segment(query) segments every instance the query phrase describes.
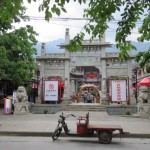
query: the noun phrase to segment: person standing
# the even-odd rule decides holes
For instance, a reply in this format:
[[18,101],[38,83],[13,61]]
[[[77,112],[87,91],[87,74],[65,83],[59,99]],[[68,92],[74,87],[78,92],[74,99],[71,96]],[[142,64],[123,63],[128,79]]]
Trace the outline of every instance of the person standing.
[[88,93],[86,91],[83,96],[84,103],[87,103]]

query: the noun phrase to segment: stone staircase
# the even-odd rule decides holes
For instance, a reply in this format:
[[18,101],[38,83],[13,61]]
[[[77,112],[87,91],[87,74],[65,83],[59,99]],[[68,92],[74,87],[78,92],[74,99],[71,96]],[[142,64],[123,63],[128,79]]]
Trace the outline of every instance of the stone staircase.
[[40,114],[47,113],[51,114],[55,113],[59,111],[84,111],[88,112],[93,111],[97,112],[108,111],[106,112],[110,115],[119,115],[128,114],[128,115],[133,113],[137,113],[137,108],[136,106],[128,105],[106,105],[102,104],[102,105],[94,103],[86,103],[88,104],[82,103],[75,103],[69,104],[71,103],[67,103],[65,104],[35,104],[31,105],[31,113],[35,113]]
[[95,104],[91,103],[71,103],[73,104],[68,103],[64,104],[65,103],[61,104],[35,104],[31,105],[31,112],[37,114],[49,113],[50,114],[55,113],[59,111],[63,111],[61,110],[66,111],[108,111],[106,110],[107,106],[108,105],[102,105],[94,103]]
[[70,104],[62,106],[62,110],[67,111],[106,111],[106,109],[107,105],[92,104]]

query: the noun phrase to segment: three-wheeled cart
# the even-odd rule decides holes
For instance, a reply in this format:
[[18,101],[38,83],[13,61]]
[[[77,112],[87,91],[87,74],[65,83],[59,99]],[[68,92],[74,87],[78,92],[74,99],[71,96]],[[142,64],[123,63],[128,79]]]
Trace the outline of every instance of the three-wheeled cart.
[[107,144],[111,143],[112,139],[112,135],[114,131],[118,130],[120,135],[120,137],[123,133],[123,128],[119,125],[109,125],[93,124],[89,124],[89,113],[87,113],[85,117],[81,116],[78,118],[77,129],[77,134],[83,136],[81,135],[85,136],[83,135],[89,135],[94,136],[95,134],[95,132],[98,137],[100,143]]
[[84,137],[94,137],[98,136],[99,142],[103,144],[107,144],[111,143],[112,139],[113,132],[117,130],[120,137],[124,134],[123,129],[120,125],[108,125],[94,124],[90,124],[89,121],[89,113],[86,114],[86,116],[81,116],[77,118],[77,130],[76,132],[72,132],[68,129],[67,122],[66,124],[65,120],[68,116],[72,116],[76,117],[72,114],[70,114],[65,117],[62,112],[62,116],[61,114],[60,117],[58,121],[58,124],[52,136],[52,139],[55,140],[59,137],[62,131],[63,128],[67,136]]

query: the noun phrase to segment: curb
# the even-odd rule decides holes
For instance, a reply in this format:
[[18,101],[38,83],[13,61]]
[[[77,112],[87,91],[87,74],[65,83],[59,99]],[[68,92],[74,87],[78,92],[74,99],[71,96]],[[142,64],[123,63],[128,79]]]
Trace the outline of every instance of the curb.
[[[39,136],[44,137],[51,137],[53,133],[54,132],[17,132],[13,131],[15,132],[7,131],[0,131],[0,136],[26,136],[41,137]],[[150,138],[150,134],[144,134],[136,133],[132,133],[126,134],[125,132],[125,135],[121,136],[118,134],[113,134],[113,137],[116,138]],[[71,137],[70,136],[65,135],[67,134],[64,133],[61,133],[60,137]],[[80,137],[79,136],[77,136],[74,137]],[[85,137],[84,136],[80,136],[81,137]],[[98,136],[94,136],[92,137],[96,137]],[[72,136],[71,136],[72,138],[73,137],[75,136]]]

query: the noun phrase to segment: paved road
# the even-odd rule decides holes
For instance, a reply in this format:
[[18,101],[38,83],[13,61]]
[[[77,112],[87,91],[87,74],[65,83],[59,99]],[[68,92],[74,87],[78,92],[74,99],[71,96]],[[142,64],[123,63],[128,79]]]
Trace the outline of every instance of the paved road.
[[19,150],[17,149],[26,150],[42,150],[40,149],[48,150],[52,149],[61,150],[78,150],[92,150],[90,149],[99,150],[99,149],[106,150],[115,150],[119,149],[124,150],[149,150],[150,144],[150,139],[136,139],[126,138],[122,139],[116,138],[113,139],[111,144],[106,144],[108,145],[102,144],[100,144],[97,139],[98,138],[77,138],[73,137],[69,138],[61,138],[58,140],[53,142],[50,137],[28,137],[4,136],[0,136],[0,146],[1,150]]

